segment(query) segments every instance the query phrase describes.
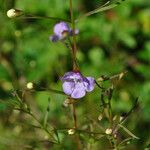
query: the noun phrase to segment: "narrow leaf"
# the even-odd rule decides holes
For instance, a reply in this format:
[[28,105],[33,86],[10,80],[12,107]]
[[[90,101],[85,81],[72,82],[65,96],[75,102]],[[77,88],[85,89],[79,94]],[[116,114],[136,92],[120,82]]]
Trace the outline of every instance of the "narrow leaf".
[[135,136],[132,132],[127,129],[127,128],[120,124],[117,125],[120,127],[127,133],[131,136],[136,139],[139,139],[139,137]]
[[113,8],[119,5],[124,1],[126,0],[119,0],[115,2],[111,4],[110,3],[109,5],[110,1],[107,2],[103,5],[89,12],[88,12],[82,16],[77,19],[76,21],[76,23],[79,19],[84,18],[88,16],[90,16],[94,14],[108,10]]
[[124,139],[124,140],[120,142],[118,146],[122,146],[125,145],[123,146],[128,145],[126,144],[132,140],[134,139],[132,137],[128,137],[130,138]]
[[135,110],[138,106],[138,96],[135,101],[133,106],[123,119],[121,120],[120,124],[124,123],[125,120],[131,115],[134,110],[135,112]]

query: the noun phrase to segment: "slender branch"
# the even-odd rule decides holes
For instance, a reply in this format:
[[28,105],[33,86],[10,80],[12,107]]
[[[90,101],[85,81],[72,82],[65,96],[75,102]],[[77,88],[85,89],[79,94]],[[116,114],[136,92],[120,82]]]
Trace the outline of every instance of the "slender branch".
[[[77,63],[77,59],[75,55],[74,54],[74,48],[69,37],[68,36],[67,41],[62,41],[63,43],[66,47],[67,48],[70,50],[72,58],[73,66],[77,66],[75,67],[77,68],[79,68]],[[79,69],[75,69],[77,70]],[[74,67],[73,67],[73,68],[74,68]]]
[[101,89],[106,89],[104,88],[103,87],[99,85],[99,84],[95,79],[95,84]]
[[[76,59],[76,55],[77,49],[76,42],[75,27],[75,23],[74,19],[73,12],[72,0],[70,0],[70,11],[71,21],[73,33],[73,46],[72,50],[73,56],[73,71],[78,71],[79,70],[77,64]],[[73,114],[74,124],[75,130],[77,127],[77,118],[76,113],[75,106],[76,105],[72,104],[73,110]],[[76,138],[77,145],[77,149],[80,150],[80,142],[79,135],[77,135]]]
[[18,91],[29,92],[42,92],[46,91],[55,93],[63,95],[66,95],[63,91],[57,90],[50,88],[45,88],[43,87],[39,88],[35,87],[34,89],[24,89],[20,90],[18,89],[14,91]]
[[73,115],[74,125],[75,130],[77,127],[77,118],[75,106],[76,105],[72,104],[73,111]]
[[36,118],[32,112],[22,109],[18,108],[15,108],[13,109],[21,111],[27,114],[33,118],[39,125],[38,128],[40,128],[44,130],[47,134],[55,140],[56,141],[50,141],[53,143],[57,144],[57,142],[53,136],[45,126]]
[[109,88],[108,91],[109,92],[108,95],[108,104],[109,118],[110,126],[112,129],[113,122],[112,113],[112,109],[111,102],[113,91],[113,86]]
[[44,16],[38,16],[33,14],[27,13],[26,13],[22,14],[22,15],[17,17],[16,19],[46,19],[58,21],[62,20],[66,22],[71,23],[71,21],[67,19],[60,18],[56,17]]
[[76,42],[75,27],[75,23],[73,13],[72,0],[70,0],[70,11],[71,21],[73,33],[73,50],[72,48],[73,54],[73,70],[75,71],[79,70],[78,69],[76,61],[76,53],[77,49]]

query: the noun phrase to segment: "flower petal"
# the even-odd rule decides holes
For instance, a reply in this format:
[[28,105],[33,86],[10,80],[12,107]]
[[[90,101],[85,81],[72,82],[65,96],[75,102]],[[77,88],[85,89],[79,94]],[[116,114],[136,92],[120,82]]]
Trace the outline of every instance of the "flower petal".
[[75,72],[70,72],[72,71],[65,73],[63,77],[60,79],[64,82],[68,80],[73,77],[74,73]]
[[64,22],[59,22],[61,23],[57,23],[54,27],[54,33],[59,36],[62,37],[63,37],[62,34],[64,31],[70,32],[70,28],[68,24]]
[[55,42],[56,42],[60,39],[59,38],[57,35],[53,35],[49,37],[50,41]]
[[71,97],[76,99],[84,97],[86,93],[85,88],[83,83],[76,83],[75,87],[71,95]]
[[70,95],[73,91],[75,86],[74,82],[64,82],[62,86],[63,88],[63,90],[65,94]]
[[87,77],[85,78],[89,81],[88,82],[84,81],[85,88],[87,92],[91,92],[94,88],[95,81],[93,77]]

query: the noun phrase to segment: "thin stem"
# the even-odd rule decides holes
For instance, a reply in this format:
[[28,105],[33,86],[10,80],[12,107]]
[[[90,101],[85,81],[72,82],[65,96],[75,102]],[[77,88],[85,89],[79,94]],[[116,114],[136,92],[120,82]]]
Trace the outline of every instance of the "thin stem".
[[95,79],[95,83],[99,88],[104,90],[104,88],[103,87],[99,85],[99,84]]
[[[73,33],[73,46],[70,47],[72,47],[73,61],[73,71],[79,71],[76,60],[76,55],[77,49],[76,42],[75,27],[75,23],[73,13],[72,0],[70,0],[70,11],[71,21]],[[75,106],[76,105],[72,104],[73,110],[73,114],[74,124],[74,128],[77,129],[77,118],[76,113]],[[80,150],[80,140],[78,134],[76,137],[77,145],[77,149]]]
[[114,139],[113,135],[109,135],[107,138],[109,140],[111,148],[114,150],[118,150],[117,142],[115,138]]
[[[78,69],[79,68],[77,63],[76,52],[77,51],[77,48],[74,48],[77,46],[74,47],[74,45],[76,45],[76,42],[74,42],[75,44],[73,44],[73,47],[70,38],[68,38],[69,43],[72,51],[72,59],[73,59],[73,70],[78,71]],[[74,34],[73,35],[74,36]],[[73,32],[74,33],[74,32]],[[76,41],[76,40],[75,41]],[[76,50],[75,49],[76,49]]]
[[[58,90],[57,90],[50,88],[41,88],[39,89],[35,89],[35,91],[48,91],[59,94],[64,95],[66,94],[62,91]],[[31,89],[30,91],[32,91]],[[34,90],[33,89],[33,91],[34,91]]]
[[47,92],[45,91],[50,92],[56,93],[62,95],[66,95],[63,91],[57,90],[50,88],[43,88],[45,87],[37,88],[35,86],[35,89],[27,89],[19,90],[17,91],[30,92],[45,92],[43,91]]
[[113,92],[113,88],[111,88],[109,89],[108,100],[108,107],[109,117],[110,127],[112,128],[113,123],[112,112],[111,100]]
[[59,21],[62,20],[66,22],[71,23],[70,20],[65,19],[56,17],[44,16],[38,16],[33,14],[27,13],[26,13],[22,14],[22,15],[17,17],[16,19],[19,19],[17,18],[22,19],[47,19]]
[[52,134],[53,133],[50,133],[48,129],[46,129],[48,128],[44,126],[36,117],[31,111],[18,108],[15,108],[13,109],[21,111],[29,115],[40,125],[39,128],[43,129],[48,135],[54,139],[55,140],[50,142],[57,144],[59,142],[57,141],[56,141]]
[[112,128],[113,123],[112,120],[112,113],[111,102],[109,100],[108,105],[109,117],[110,127]]
[[[78,68],[77,60],[74,54],[74,50],[72,49],[74,49],[71,42],[70,38],[68,36],[67,41],[63,41],[63,43],[66,47],[67,48],[70,50],[72,58],[73,66],[77,66],[75,67]],[[77,71],[79,69],[74,70]]]
[[[76,105],[72,104],[73,113],[74,127],[76,130],[77,128],[77,118],[75,106]],[[77,145],[77,149],[80,150],[80,142],[78,134],[75,138],[76,138]]]
[[77,118],[75,106],[76,105],[72,104],[73,111],[73,115],[74,125],[75,130],[77,127]]
[[70,0],[70,11],[71,21],[73,33],[73,50],[72,48],[73,54],[73,69],[74,71],[78,71],[78,69],[76,61],[76,53],[77,49],[76,42],[75,27],[75,23],[73,13],[72,0]]

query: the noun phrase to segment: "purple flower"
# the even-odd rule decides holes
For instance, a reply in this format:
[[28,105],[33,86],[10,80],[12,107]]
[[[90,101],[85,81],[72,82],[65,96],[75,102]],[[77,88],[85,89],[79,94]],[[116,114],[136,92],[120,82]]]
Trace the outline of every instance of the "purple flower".
[[85,96],[86,92],[91,92],[94,88],[95,81],[93,77],[84,77],[78,72],[68,72],[60,79],[63,81],[63,85],[62,85],[64,93],[71,96],[71,97],[76,99],[81,98]]
[[[50,36],[50,40],[53,42],[57,42],[57,41],[65,39],[67,36],[72,36],[73,35],[73,31],[69,26],[68,24],[64,22],[59,22],[61,23],[57,23],[54,27],[54,35]],[[79,32],[80,31],[76,29],[75,32],[75,34],[78,34]]]

